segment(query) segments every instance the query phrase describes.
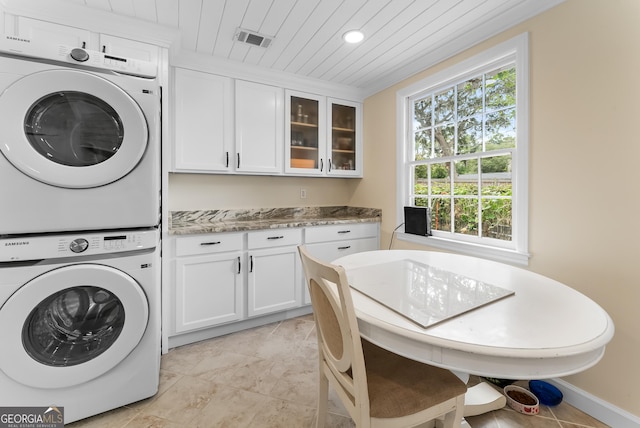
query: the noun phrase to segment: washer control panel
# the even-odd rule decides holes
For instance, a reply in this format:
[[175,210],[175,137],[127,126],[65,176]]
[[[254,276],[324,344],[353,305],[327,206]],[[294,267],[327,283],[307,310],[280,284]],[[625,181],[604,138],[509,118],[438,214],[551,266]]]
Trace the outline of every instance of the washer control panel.
[[35,40],[5,35],[0,37],[0,52],[27,57],[87,66],[132,75],[150,78],[157,77],[157,64],[147,61],[111,55],[103,52],[57,44],[53,44],[47,41]]
[[95,255],[108,254],[155,248],[159,242],[159,230],[123,231],[112,231],[100,233],[56,234],[34,236],[12,237],[0,238],[0,262],[9,262]]

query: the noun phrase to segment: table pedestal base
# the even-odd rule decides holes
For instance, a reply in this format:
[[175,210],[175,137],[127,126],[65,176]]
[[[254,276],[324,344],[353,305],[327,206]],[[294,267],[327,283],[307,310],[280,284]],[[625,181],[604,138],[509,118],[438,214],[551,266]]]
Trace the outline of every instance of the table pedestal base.
[[485,413],[502,408],[506,405],[506,397],[486,382],[482,382],[468,389],[465,395],[465,404],[464,417],[473,416]]

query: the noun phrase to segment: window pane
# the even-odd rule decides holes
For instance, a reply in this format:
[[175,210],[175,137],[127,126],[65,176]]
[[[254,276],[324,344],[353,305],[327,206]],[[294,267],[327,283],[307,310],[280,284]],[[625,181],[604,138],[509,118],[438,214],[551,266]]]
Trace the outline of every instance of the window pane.
[[482,194],[489,196],[512,196],[511,155],[505,155],[483,158],[481,160],[481,166]]
[[458,125],[458,140],[457,153],[460,154],[475,153],[482,150],[482,116],[479,115],[460,121]]
[[499,69],[485,74],[486,84],[486,106],[487,110],[493,110],[511,106],[515,106],[516,92],[516,74],[515,67],[503,69]]
[[427,98],[422,99],[414,102],[414,128],[423,128],[428,127],[432,125],[431,121],[432,115],[432,100],[430,96]]
[[451,232],[451,213],[450,206],[451,200],[448,198],[432,198],[432,230],[437,230]]
[[414,200],[413,205],[419,207],[427,207],[428,205],[428,199],[426,198],[421,198],[416,197]]
[[[467,196],[477,196],[478,194],[477,169],[475,173],[466,175],[459,175],[454,178],[454,195]],[[457,162],[455,166],[459,166],[457,164],[461,162]],[[474,160],[474,162],[478,162]]]
[[439,157],[450,156],[454,155],[455,133],[455,128],[453,125],[437,126],[434,131],[434,153],[435,157]]
[[414,169],[414,194],[419,195],[428,195],[428,165],[416,165]]
[[434,108],[435,124],[439,124],[447,122],[452,122],[454,119],[454,114],[455,94],[454,87],[446,90],[439,93],[435,94],[435,104]]
[[458,85],[458,117],[459,119],[473,116],[482,112],[483,106],[482,77],[478,77],[469,80]]
[[431,130],[419,131],[415,133],[414,148],[414,160],[421,160],[428,159],[431,155]]
[[512,199],[492,199],[482,198],[482,232],[484,237],[508,241],[512,240]]
[[486,146],[486,151],[494,150],[504,148],[514,148],[516,140],[515,108],[512,108],[486,114],[486,134],[487,139]]
[[478,235],[478,198],[454,198],[455,221],[454,232],[469,235]]
[[431,178],[432,186],[431,195],[450,195],[451,191],[450,170],[450,163],[439,163],[430,165],[431,171]]

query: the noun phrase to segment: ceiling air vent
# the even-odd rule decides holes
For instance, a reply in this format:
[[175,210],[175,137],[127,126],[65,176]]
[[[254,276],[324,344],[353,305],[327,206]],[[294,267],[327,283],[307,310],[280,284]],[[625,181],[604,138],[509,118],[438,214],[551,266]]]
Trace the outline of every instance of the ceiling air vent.
[[255,46],[266,48],[270,45],[273,39],[272,37],[263,35],[256,32],[251,31],[240,28],[238,28],[235,34],[234,39],[239,41],[245,43]]

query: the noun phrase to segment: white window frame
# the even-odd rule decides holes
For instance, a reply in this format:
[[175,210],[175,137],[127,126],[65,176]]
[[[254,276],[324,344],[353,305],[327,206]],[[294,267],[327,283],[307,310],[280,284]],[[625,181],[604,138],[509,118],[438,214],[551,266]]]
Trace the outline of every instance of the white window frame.
[[413,134],[409,123],[412,110],[411,97],[421,93],[436,91],[440,88],[457,84],[507,62],[514,62],[516,66],[516,147],[512,160],[512,240],[491,245],[491,240],[473,243],[463,235],[444,233],[426,237],[397,231],[397,239],[436,248],[523,265],[527,265],[530,255],[528,251],[528,184],[529,140],[529,67],[528,34],[524,33],[413,84],[398,91],[396,97],[397,149],[397,184],[396,219],[404,219],[403,207],[411,205],[411,193],[409,187],[412,181],[410,177],[412,156],[408,149],[413,147]]

